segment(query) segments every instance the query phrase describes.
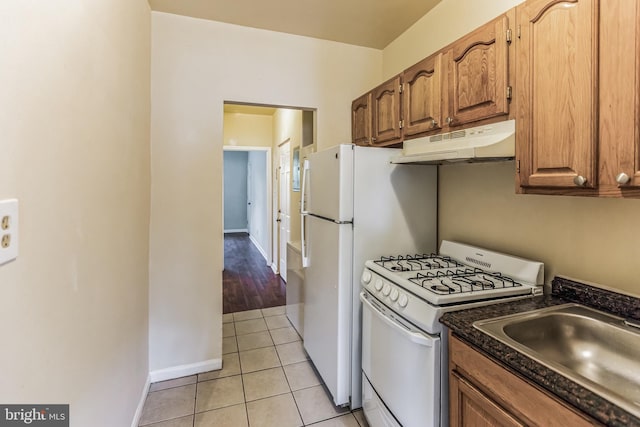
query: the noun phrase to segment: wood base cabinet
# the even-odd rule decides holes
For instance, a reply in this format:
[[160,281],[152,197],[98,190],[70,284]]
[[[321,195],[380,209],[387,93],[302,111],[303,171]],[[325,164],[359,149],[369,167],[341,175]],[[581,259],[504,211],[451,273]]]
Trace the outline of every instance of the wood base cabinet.
[[554,396],[508,370],[449,333],[449,412],[451,427],[508,426],[575,427],[600,425],[597,421],[569,406]]
[[629,197],[640,197],[640,18],[640,0],[528,0],[516,8],[518,34],[516,39],[517,105],[516,123],[517,133],[516,154],[518,193]]

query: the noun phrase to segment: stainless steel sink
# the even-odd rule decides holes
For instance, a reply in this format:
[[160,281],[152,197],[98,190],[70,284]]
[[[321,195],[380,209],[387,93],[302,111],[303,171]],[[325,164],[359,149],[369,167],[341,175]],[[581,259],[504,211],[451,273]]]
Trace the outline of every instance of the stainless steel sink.
[[611,315],[577,304],[567,304],[475,322],[474,327],[588,389],[635,415],[640,417],[640,329],[621,318]]

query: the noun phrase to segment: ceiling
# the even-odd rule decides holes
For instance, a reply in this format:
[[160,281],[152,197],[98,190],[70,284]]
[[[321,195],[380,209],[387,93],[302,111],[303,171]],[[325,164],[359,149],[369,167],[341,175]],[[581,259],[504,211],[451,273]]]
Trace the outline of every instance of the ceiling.
[[340,42],[379,49],[384,48],[436,5],[441,0],[231,0],[148,0],[152,10],[246,26]]

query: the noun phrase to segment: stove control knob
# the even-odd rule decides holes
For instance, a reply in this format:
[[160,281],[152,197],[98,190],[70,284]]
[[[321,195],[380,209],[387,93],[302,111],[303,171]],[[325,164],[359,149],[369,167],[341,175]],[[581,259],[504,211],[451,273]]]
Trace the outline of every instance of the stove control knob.
[[383,284],[382,279],[378,278],[379,279],[376,279],[374,286],[376,291],[380,291],[383,287]]
[[391,286],[387,283],[386,283],[383,288],[382,293],[384,296],[388,296],[389,295],[391,290]]
[[390,298],[392,301],[396,301],[398,299],[399,295],[398,289],[393,288],[390,294]]
[[403,308],[407,306],[408,302],[408,298],[407,295],[403,294],[401,296],[400,294],[399,300],[398,302],[399,306]]
[[364,283],[368,283],[371,281],[372,277],[372,275],[370,271],[368,270],[364,270],[364,271],[362,274],[362,278],[361,278]]

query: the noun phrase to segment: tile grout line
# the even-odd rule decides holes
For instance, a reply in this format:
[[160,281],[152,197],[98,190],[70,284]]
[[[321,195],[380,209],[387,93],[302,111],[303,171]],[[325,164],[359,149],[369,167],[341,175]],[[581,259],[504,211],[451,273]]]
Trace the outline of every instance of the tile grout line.
[[[251,427],[250,426],[250,423],[248,411],[248,406],[247,402],[246,391],[244,383],[244,377],[242,369],[242,364],[239,352],[239,347],[238,350],[238,361],[240,369],[241,382],[243,390],[242,393],[243,393],[243,397],[245,410],[245,414],[247,422],[247,426]],[[237,340],[237,334],[236,336],[236,342]]]
[[195,427],[196,413],[196,408],[198,391],[198,387],[199,383],[198,378],[198,374],[196,374],[196,387],[194,399],[194,403],[193,412],[194,410],[192,421],[192,427]]

